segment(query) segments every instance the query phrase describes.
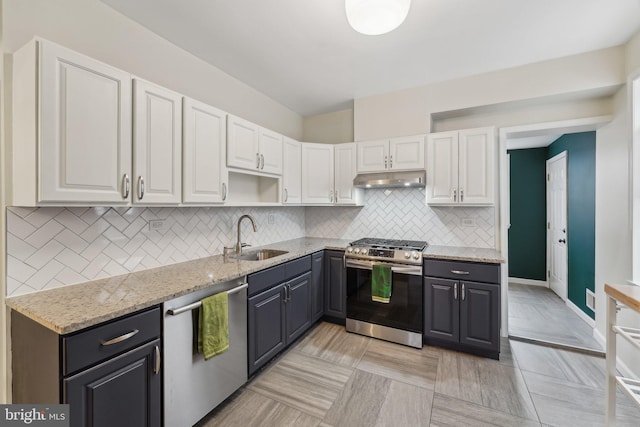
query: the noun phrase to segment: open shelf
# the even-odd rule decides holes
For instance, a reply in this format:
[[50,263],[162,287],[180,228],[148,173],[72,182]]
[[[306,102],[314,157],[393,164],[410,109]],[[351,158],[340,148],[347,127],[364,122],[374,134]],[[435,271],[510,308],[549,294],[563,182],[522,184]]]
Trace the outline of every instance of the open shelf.
[[615,325],[617,326],[613,326],[613,330],[624,338],[637,348],[640,349],[640,329],[625,327],[619,326]]
[[618,384],[622,386],[623,390],[636,402],[636,404],[640,405],[640,381],[623,377],[616,376],[616,380]]
[[229,171],[229,195],[227,200],[227,204],[240,206],[244,205],[259,206],[280,204],[280,177],[274,177]]

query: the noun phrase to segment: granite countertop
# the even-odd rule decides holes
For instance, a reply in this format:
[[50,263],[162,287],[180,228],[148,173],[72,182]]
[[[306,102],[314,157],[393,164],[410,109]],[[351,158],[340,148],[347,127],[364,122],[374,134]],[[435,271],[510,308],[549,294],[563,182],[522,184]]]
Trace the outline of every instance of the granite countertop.
[[423,252],[423,257],[431,259],[439,259],[493,263],[495,264],[504,263],[505,261],[500,252],[494,249],[465,247],[439,246],[428,246]]
[[[334,250],[345,250],[350,240],[315,238],[301,238],[267,245],[269,249],[286,250],[286,254],[262,261],[224,260],[222,254],[166,266],[49,290],[13,297],[5,299],[7,306],[59,334],[67,334],[143,309],[198,290],[236,279],[266,268],[325,249]],[[504,261],[496,250],[488,249],[430,246],[423,252],[426,258],[465,260],[480,262],[500,263]]]

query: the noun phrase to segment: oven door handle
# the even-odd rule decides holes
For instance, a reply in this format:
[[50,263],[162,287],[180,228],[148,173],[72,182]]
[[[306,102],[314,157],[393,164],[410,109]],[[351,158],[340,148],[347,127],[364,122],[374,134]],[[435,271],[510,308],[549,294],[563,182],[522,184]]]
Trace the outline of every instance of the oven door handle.
[[378,264],[391,266],[392,272],[400,274],[415,275],[419,276],[422,275],[422,266],[411,266],[385,263],[381,262],[364,261],[360,261],[349,259],[345,259],[345,266],[348,268],[355,268],[362,269],[371,270],[374,264]]

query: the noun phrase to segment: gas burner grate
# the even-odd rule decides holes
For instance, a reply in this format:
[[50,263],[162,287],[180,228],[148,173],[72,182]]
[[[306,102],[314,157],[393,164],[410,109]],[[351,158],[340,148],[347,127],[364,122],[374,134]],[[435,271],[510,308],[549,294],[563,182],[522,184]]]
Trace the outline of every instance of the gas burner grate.
[[351,246],[368,246],[376,248],[382,248],[406,250],[414,250],[421,251],[428,246],[427,242],[423,241],[400,240],[376,238],[363,238],[350,243]]

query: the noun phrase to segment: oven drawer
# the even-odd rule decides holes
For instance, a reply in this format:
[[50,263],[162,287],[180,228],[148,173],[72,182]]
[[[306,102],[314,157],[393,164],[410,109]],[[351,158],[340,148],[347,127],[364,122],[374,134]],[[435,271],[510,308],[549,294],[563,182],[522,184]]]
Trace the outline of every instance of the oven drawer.
[[424,262],[424,276],[461,280],[465,280],[488,283],[500,283],[500,264],[477,263],[475,262],[426,259]]

